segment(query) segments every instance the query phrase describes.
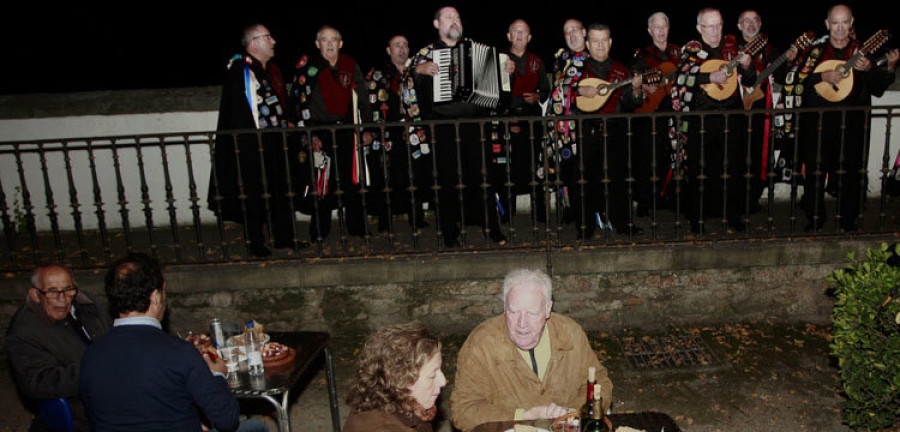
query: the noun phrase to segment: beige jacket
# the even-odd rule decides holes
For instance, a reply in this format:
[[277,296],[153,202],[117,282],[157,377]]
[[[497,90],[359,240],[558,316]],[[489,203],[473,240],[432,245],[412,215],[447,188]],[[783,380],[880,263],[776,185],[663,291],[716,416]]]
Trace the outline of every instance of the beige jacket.
[[586,401],[587,368],[594,365],[597,369],[597,382],[602,385],[603,410],[609,409],[612,393],[612,385],[606,369],[600,364],[581,326],[571,319],[553,312],[547,322],[548,334],[551,339],[551,356],[544,380],[540,381],[537,376],[518,353],[515,346],[509,338],[505,317],[501,315],[485,321],[472,331],[458,354],[454,386],[450,401],[452,424],[461,430],[467,431],[482,423],[513,420],[517,408],[528,409],[532,407],[551,403],[577,409]]

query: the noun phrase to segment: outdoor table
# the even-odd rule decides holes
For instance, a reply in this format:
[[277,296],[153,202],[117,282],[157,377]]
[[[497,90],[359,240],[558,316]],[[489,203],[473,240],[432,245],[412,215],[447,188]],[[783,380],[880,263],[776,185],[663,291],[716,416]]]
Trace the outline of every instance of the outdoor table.
[[[324,356],[327,380],[333,431],[339,432],[341,428],[332,356],[328,346],[329,334],[324,332],[273,332],[268,332],[273,342],[278,342],[295,350],[296,355],[292,364],[266,370],[262,377],[252,377],[245,371],[239,372],[239,383],[231,385],[232,392],[237,398],[250,399],[263,399],[268,401],[276,408],[278,428],[280,432],[290,432],[290,423],[288,405],[289,393],[296,382],[310,370],[320,356]],[[276,399],[280,395],[280,401]]]
[[[665,414],[656,412],[640,412],[635,413],[611,414],[607,416],[612,424],[614,432],[619,426],[627,426],[632,428],[649,432],[679,432],[680,430],[676,422],[669,416]],[[532,421],[515,421],[493,422],[485,423],[477,426],[470,432],[503,432],[512,429],[515,424],[525,424],[549,430],[550,426],[550,420],[534,420]]]

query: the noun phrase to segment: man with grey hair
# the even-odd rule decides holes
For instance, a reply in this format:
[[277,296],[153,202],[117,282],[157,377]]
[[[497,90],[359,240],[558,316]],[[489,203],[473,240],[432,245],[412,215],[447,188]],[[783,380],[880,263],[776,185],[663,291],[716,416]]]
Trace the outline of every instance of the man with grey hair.
[[[91,430],[90,423],[80,399],[78,388],[79,369],[83,353],[93,340],[107,332],[110,327],[110,319],[104,307],[100,307],[91,296],[79,290],[69,269],[60,265],[53,264],[39,267],[33,272],[26,302],[14,315],[7,332],[5,343],[12,371],[18,390],[27,400],[28,404],[46,399],[67,398],[72,411],[75,431]],[[44,420],[38,416],[34,419],[31,430],[47,430]]]
[[451,396],[451,420],[454,426],[466,432],[485,422],[554,418],[565,414],[568,407],[582,406],[587,389],[585,376],[589,367],[595,367],[597,371],[597,383],[601,386],[604,411],[609,407],[612,395],[612,384],[604,367],[600,364],[581,326],[568,317],[552,312],[552,281],[545,273],[536,270],[518,269],[506,274],[503,285],[504,314],[487,320],[474,329],[459,351],[454,389]]

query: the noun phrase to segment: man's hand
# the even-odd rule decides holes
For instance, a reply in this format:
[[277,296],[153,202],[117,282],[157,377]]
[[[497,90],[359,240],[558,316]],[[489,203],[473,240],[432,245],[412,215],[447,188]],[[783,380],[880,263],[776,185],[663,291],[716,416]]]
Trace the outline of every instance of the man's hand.
[[507,58],[504,65],[504,69],[507,74],[511,74],[515,73],[515,63],[512,59],[508,58]]
[[423,63],[416,66],[414,71],[418,74],[422,75],[435,76],[439,72],[439,68],[433,61],[428,61]]
[[853,66],[853,69],[857,70],[861,72],[866,72],[872,68],[872,62],[868,58],[863,56],[858,59]]
[[661,87],[657,84],[643,84],[642,88],[645,94],[648,93],[654,93]]
[[220,357],[213,361],[212,361],[207,353],[203,353],[203,358],[209,368],[211,372],[218,372],[224,375],[227,373],[227,367],[225,361]]
[[599,91],[597,87],[593,86],[578,86],[578,95],[583,97],[592,98],[598,95]]
[[887,58],[887,71],[894,72],[897,63],[900,56],[900,49],[893,49],[886,54]]
[[643,80],[641,74],[635,74],[631,80],[632,90],[635,96],[641,97]]
[[792,45],[787,51],[785,54],[786,59],[789,61],[794,61],[796,58],[799,52],[797,48],[796,47]]
[[826,82],[833,85],[839,83],[844,78],[840,71],[834,70],[829,70],[831,71],[826,71],[822,73],[822,81]]
[[751,65],[751,57],[745,53],[741,53],[737,58],[738,62],[741,66],[744,69],[748,69]]
[[562,416],[568,413],[568,409],[557,405],[551,402],[549,405],[543,406],[535,406],[523,413],[523,420],[550,419]]
[[717,84],[724,84],[727,80],[728,76],[723,71],[719,70],[714,72],[710,73],[709,77],[710,83]]
[[526,103],[530,104],[534,104],[538,102],[539,102],[540,95],[538,93],[534,92],[526,92],[522,94],[522,97]]

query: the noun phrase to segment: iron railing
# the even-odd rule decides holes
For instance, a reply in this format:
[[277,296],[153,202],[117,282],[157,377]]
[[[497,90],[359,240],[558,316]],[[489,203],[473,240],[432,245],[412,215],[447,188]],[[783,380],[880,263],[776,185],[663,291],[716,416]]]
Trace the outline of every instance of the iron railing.
[[[788,237],[898,232],[897,205],[883,191],[898,145],[891,146],[891,130],[898,106],[845,108],[840,110],[764,110],[688,113],[697,128],[686,152],[678,139],[674,153],[690,156],[670,158],[670,113],[559,117],[511,117],[362,125],[364,130],[375,133],[377,144],[356,148],[357,165],[337,159],[350,157],[356,125],[270,130],[205,132],[0,143],[0,214],[4,233],[0,269],[20,272],[41,263],[60,262],[79,268],[101,268],[125,251],[146,250],[170,264],[213,263],[252,259],[250,223],[262,226],[266,245],[280,259],[299,259],[469,252],[478,250],[531,249],[546,252],[548,263],[559,248],[700,241],[746,240]],[[576,132],[574,152],[566,153],[547,139],[547,131],[563,123]],[[792,114],[796,133],[791,138],[777,137],[775,123],[761,130],[760,118]],[[332,159],[328,193],[316,167],[324,154]],[[841,136],[821,136],[832,116],[839,119]],[[848,161],[857,145],[850,133],[862,134],[862,161]],[[288,238],[275,237],[279,215],[287,214]],[[765,157],[756,158],[764,132],[770,139]],[[311,223],[329,216],[336,213],[331,236],[325,223]],[[810,194],[801,202],[802,191],[814,186],[829,193]],[[872,135],[871,124],[884,125],[884,134]],[[883,150],[870,155],[870,136]],[[313,149],[314,136],[325,145],[321,154]],[[226,183],[237,189],[231,198],[222,192]],[[838,144],[836,156],[828,156],[829,142]],[[229,200],[236,210],[227,215],[222,206]],[[410,145],[410,135],[429,145]],[[803,230],[804,210],[813,215]],[[214,164],[221,151],[234,153]],[[755,205],[761,189],[762,212]]]

